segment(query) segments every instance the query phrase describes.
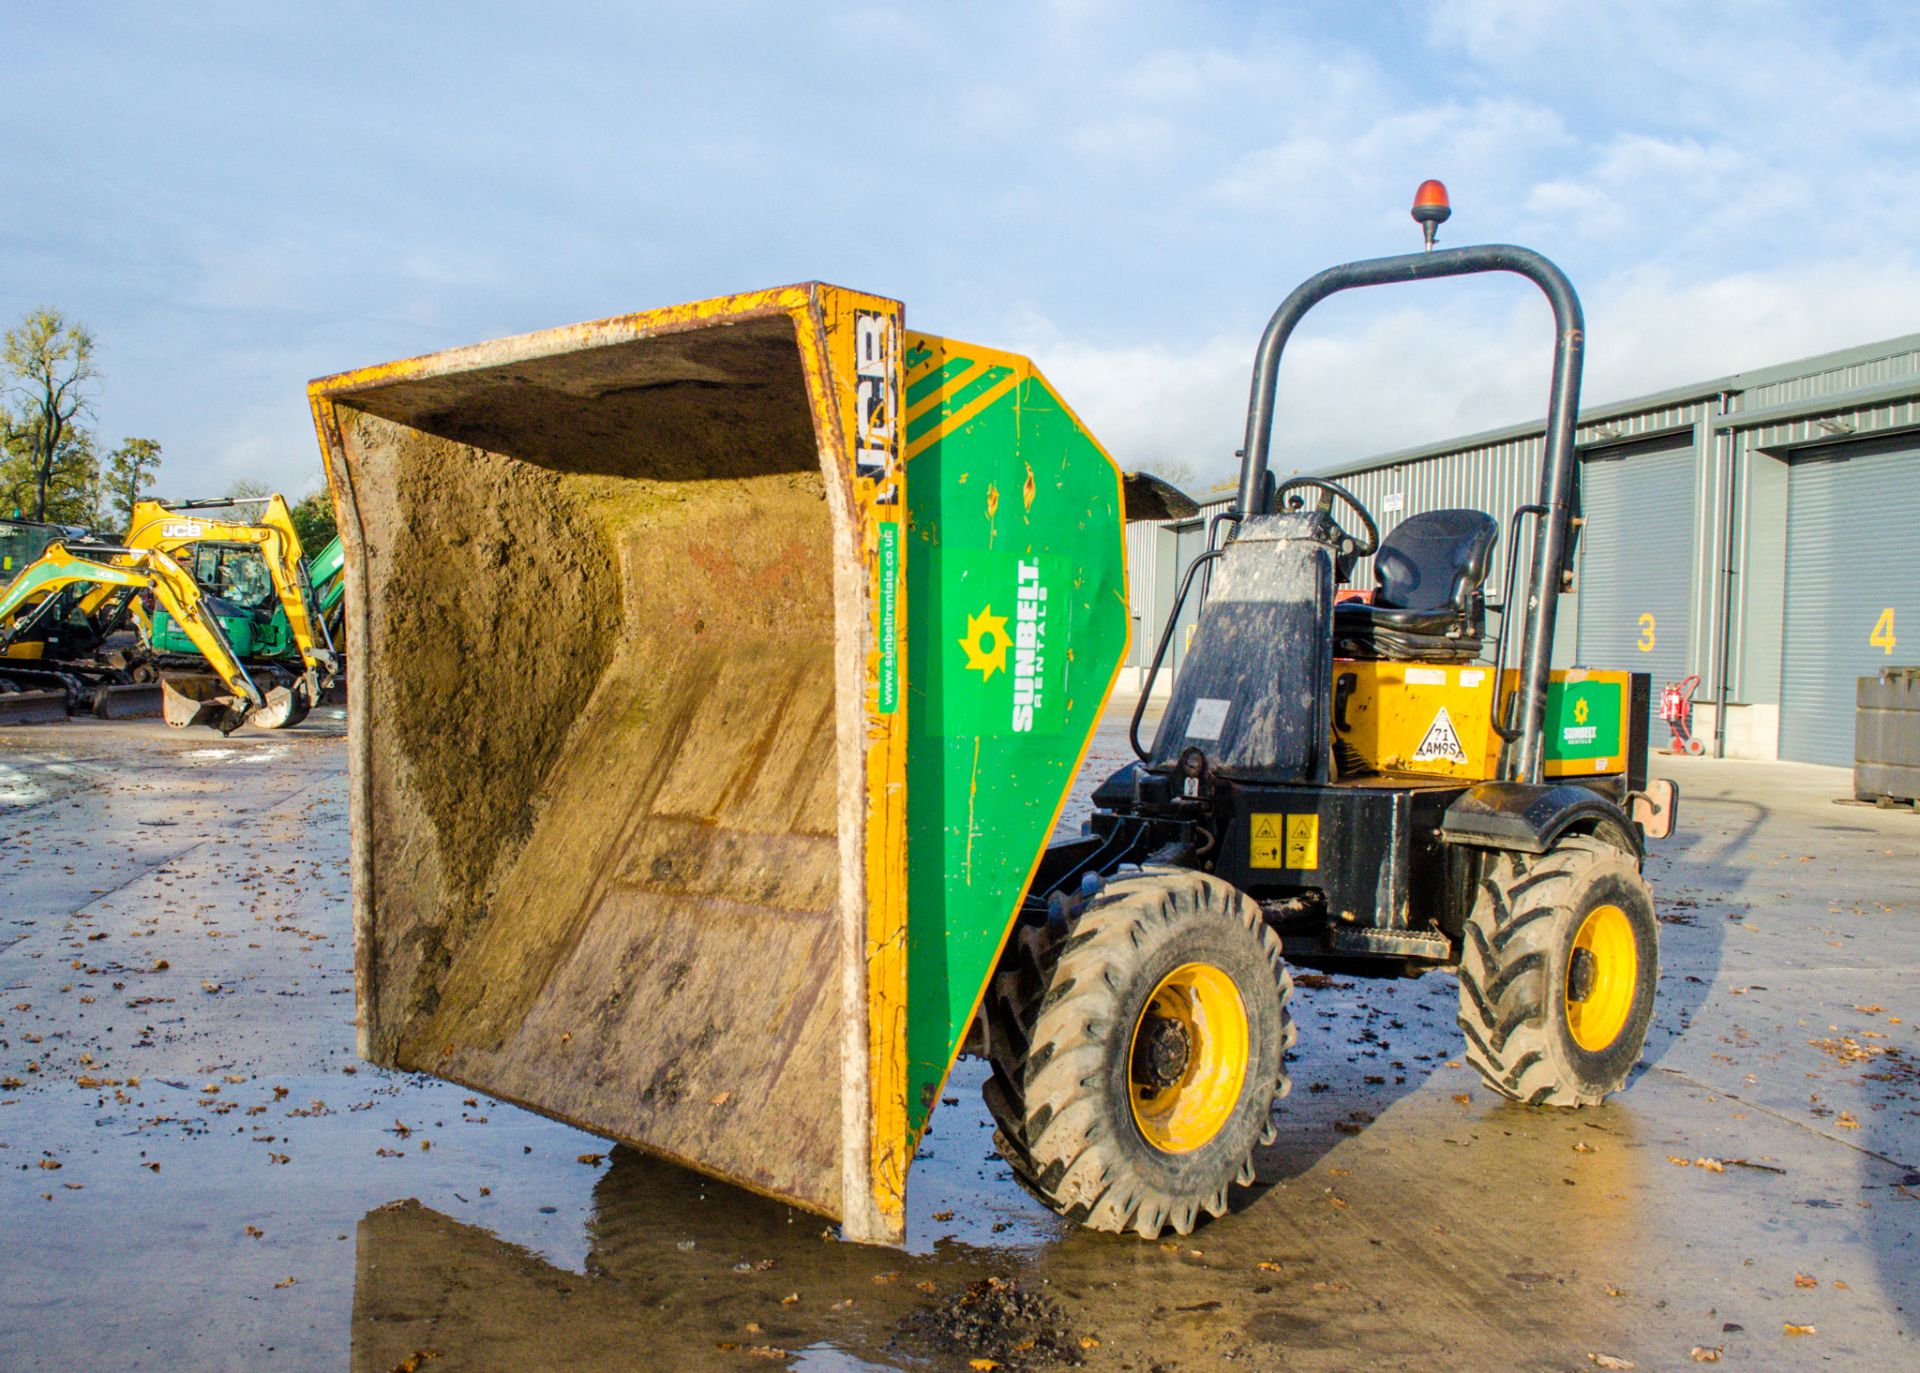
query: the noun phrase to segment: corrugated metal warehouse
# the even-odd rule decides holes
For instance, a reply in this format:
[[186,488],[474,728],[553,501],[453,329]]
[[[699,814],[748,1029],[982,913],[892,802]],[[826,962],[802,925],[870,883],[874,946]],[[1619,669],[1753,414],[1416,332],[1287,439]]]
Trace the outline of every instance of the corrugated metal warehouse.
[[[1627,668],[1652,674],[1656,708],[1661,685],[1698,673],[1694,731],[1717,755],[1851,765],[1856,679],[1883,667],[1920,661],[1920,334],[1584,410],[1579,425],[1578,542],[1572,593],[1561,601],[1555,665]],[[1501,520],[1503,546],[1514,508],[1536,497],[1544,421],[1388,454],[1315,473],[1346,484],[1373,513],[1384,534],[1409,515],[1454,505],[1483,509]],[[1186,564],[1205,546],[1207,522],[1230,502],[1205,505],[1198,519],[1131,529],[1136,665],[1147,663]],[[1507,550],[1502,546],[1487,584],[1488,599],[1503,598]],[[1189,630],[1177,626],[1170,661],[1176,664]],[[1656,719],[1651,738],[1664,745],[1668,730]],[[1364,565],[1354,584],[1372,585]],[[1287,451],[1282,427],[1274,451]]]

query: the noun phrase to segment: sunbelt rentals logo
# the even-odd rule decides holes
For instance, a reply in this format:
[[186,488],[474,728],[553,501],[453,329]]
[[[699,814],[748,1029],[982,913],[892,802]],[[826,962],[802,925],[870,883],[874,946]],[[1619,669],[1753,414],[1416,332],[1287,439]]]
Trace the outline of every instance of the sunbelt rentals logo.
[[1007,672],[1012,681],[1009,726],[1012,733],[1031,733],[1037,715],[1045,704],[1044,680],[1048,614],[1048,590],[1041,582],[1038,561],[1022,560],[1016,564],[1012,617],[995,613],[991,603],[967,617],[967,632],[957,641],[965,656],[965,670],[979,672],[983,684],[991,682],[998,673]]
[[1587,696],[1583,695],[1576,699],[1571,713],[1574,723],[1563,725],[1563,740],[1568,745],[1591,745],[1597,740],[1599,725],[1588,723],[1591,711]]

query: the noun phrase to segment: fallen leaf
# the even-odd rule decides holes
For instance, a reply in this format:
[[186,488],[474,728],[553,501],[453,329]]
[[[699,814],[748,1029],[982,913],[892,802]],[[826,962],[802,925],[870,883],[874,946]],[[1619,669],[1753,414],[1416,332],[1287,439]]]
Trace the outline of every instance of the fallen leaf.
[[257,1238],[263,1237],[265,1232],[261,1229],[250,1224],[244,1226],[244,1233],[250,1237]]
[[1811,1324],[1801,1325],[1790,1323],[1783,1323],[1783,1333],[1787,1336],[1801,1336],[1817,1334],[1817,1327]]
[[604,1161],[605,1155],[598,1153],[582,1153],[576,1157],[578,1163],[590,1166],[596,1166]]
[[298,1280],[294,1276],[289,1276],[283,1280],[274,1284],[275,1290],[282,1290],[296,1284]]
[[1722,1348],[1695,1346],[1690,1351],[1691,1358],[1696,1362],[1707,1363],[1719,1362],[1722,1357]]
[[1632,1370],[1638,1366],[1633,1362],[1604,1354],[1589,1353],[1589,1360],[1600,1368],[1610,1370]]
[[1850,1112],[1844,1110],[1839,1113],[1836,1122],[1840,1128],[1855,1129],[1861,1128],[1859,1119]]
[[1718,1173],[1724,1173],[1725,1169],[1723,1163],[1718,1159],[1702,1157],[1694,1160],[1694,1165],[1707,1171]]
[[1469,1093],[1454,1093],[1452,1099],[1457,1103],[1468,1106],[1471,1102],[1471,1097]]
[[781,1299],[782,1306],[790,1306],[798,1303],[799,1298],[796,1291]]
[[1257,1265],[1259,1270],[1271,1272],[1280,1272],[1284,1271],[1283,1266],[1279,1263],[1271,1261],[1260,1261]]
[[1668,1155],[1666,1160],[1670,1163],[1680,1167],[1689,1167],[1693,1165],[1691,1160],[1675,1156]]
[[978,1373],[987,1373],[1000,1367],[998,1362],[989,1358],[976,1358],[969,1360],[968,1367]]
[[441,1356],[441,1351],[429,1348],[417,1350],[394,1366],[392,1373],[417,1373],[428,1362]]
[[1573,1144],[1572,1148],[1574,1152],[1581,1153],[1593,1153],[1597,1152],[1596,1147],[1583,1141],[1578,1141]]
[[1832,1287],[1839,1290],[1850,1290],[1849,1286],[1844,1280],[1836,1280],[1832,1283]]
[[1619,1298],[1625,1295],[1624,1290],[1618,1288],[1608,1283],[1605,1287],[1605,1294],[1611,1298]]
[[1081,1336],[1078,1341],[1079,1347],[1085,1350],[1090,1350],[1099,1346],[1101,1342],[1097,1337],[1089,1336]]
[[715,1106],[721,1106],[727,1103],[731,1095],[730,1091],[723,1091],[710,1098],[710,1105]]
[[1794,1280],[1794,1285],[1799,1288],[1816,1288],[1819,1284],[1818,1279],[1811,1275],[1803,1273],[1796,1273]]

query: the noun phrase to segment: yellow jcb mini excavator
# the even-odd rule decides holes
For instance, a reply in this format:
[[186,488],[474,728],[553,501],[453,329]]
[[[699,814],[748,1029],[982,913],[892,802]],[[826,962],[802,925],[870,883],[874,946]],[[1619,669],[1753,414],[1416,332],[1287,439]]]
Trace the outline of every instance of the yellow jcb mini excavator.
[[[1386,977],[1457,967],[1465,1052],[1494,1090],[1532,1104],[1593,1103],[1626,1083],[1653,1014],[1657,931],[1641,846],[1672,823],[1672,787],[1646,781],[1645,677],[1549,668],[1567,548],[1583,323],[1566,276],[1531,250],[1488,245],[1358,262],[1313,276],[1275,313],[1257,354],[1241,480],[1192,643],[1155,736],[1098,789],[1085,835],[1048,841],[1129,645],[1125,517],[1169,514],[1166,492],[1128,481],[1027,358],[908,328],[899,302],[815,282],[611,318],[326,377],[309,388],[345,546],[359,1051],[374,1061],[471,1085],[835,1218],[857,1240],[901,1239],[908,1163],[962,1046],[985,1050],[999,1147],[1019,1179],[1050,1207],[1092,1228],[1155,1235],[1223,1213],[1285,1124],[1292,963]],[[1545,291],[1556,320],[1552,399],[1527,575],[1486,601],[1497,524],[1479,511],[1427,512],[1379,537],[1371,516],[1331,482],[1268,478],[1275,381],[1283,347],[1308,308],[1336,291],[1484,272],[1516,273]],[[1379,571],[1371,602],[1336,606],[1337,589],[1368,551]],[[1430,230],[1445,213],[1435,184],[1415,210]]]
[[132,662],[103,648],[105,641],[147,594],[177,622],[223,685],[223,703],[201,721],[228,733],[263,704],[262,695],[235,654],[193,579],[170,556],[154,550],[56,539],[0,589],[0,722],[25,723],[54,719],[85,709],[104,718],[152,711],[144,696],[154,691],[157,666],[145,655]]
[[[338,664],[325,621],[318,609],[299,538],[284,497],[274,494],[256,520],[239,520],[233,500],[209,500],[164,504],[149,499],[135,504],[125,542],[132,547],[167,551],[194,575],[235,652],[246,662],[267,703],[253,711],[248,722],[264,729],[297,725],[332,682]],[[163,611],[143,626],[149,644],[163,664],[164,712],[170,725],[191,723],[203,709],[218,709],[226,685],[205,673],[191,641]]]

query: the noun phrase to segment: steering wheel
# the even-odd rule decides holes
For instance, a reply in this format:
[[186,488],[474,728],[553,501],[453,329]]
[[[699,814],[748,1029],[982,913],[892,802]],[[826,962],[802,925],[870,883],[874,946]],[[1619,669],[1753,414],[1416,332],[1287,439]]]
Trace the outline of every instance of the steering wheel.
[[1288,508],[1285,503],[1287,495],[1297,489],[1312,488],[1319,493],[1314,508],[1331,516],[1334,498],[1338,497],[1356,514],[1364,527],[1366,537],[1364,542],[1357,540],[1335,521],[1335,526],[1352,546],[1350,557],[1356,560],[1372,555],[1378,549],[1380,536],[1375,520],[1352,492],[1336,483],[1312,476],[1296,476],[1281,484],[1275,492],[1274,504],[1275,510]]

